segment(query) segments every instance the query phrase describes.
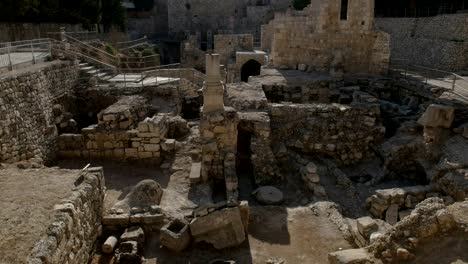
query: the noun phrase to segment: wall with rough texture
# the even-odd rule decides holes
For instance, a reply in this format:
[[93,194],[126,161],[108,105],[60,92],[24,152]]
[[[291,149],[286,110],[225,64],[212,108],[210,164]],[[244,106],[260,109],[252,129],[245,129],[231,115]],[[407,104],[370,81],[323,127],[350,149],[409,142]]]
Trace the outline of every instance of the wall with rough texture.
[[0,75],[0,162],[11,163],[32,158],[39,158],[45,160],[53,159],[55,152],[55,141],[57,134],[52,108],[54,100],[73,90],[78,81],[79,69],[78,65],[67,61],[53,61]]
[[[271,47],[271,57],[273,64],[277,67],[296,69],[300,63],[308,66],[309,71],[321,71],[328,72],[335,67],[342,69],[346,73],[359,73],[384,74],[388,71],[389,56],[389,36],[384,32],[376,31],[373,26],[374,20],[374,0],[349,1],[347,20],[340,19],[341,1],[335,0],[331,1],[313,0],[310,6],[302,11],[289,11],[283,14],[276,14],[275,19],[270,22],[269,26],[264,27],[264,38],[263,42],[271,40],[271,44],[265,43],[261,46],[267,49]],[[265,36],[272,33],[274,36]]]
[[222,1],[214,0],[195,0],[179,1],[173,0],[168,2],[168,16],[169,20],[168,24],[169,32],[174,34],[178,34],[190,31],[191,33],[212,31],[214,33],[227,33],[231,34],[246,33],[250,33],[260,37],[260,26],[272,19],[275,11],[285,11],[292,2],[289,0],[265,0],[261,1],[255,0],[226,0]]
[[276,155],[280,156],[286,153],[288,149],[298,152],[314,155],[324,155],[333,158],[340,164],[351,164],[375,155],[372,146],[378,146],[383,141],[385,128],[381,124],[379,107],[376,108],[369,104],[358,103],[349,105],[327,104],[270,104],[272,142],[275,142],[274,149]]
[[43,238],[37,242],[29,257],[28,263],[33,264],[45,263],[56,264],[68,263],[71,264],[77,264],[88,263],[96,241],[101,229],[101,218],[103,211],[103,207],[105,191],[104,173],[102,168],[89,168],[77,181],[77,187],[68,198],[64,199],[62,204],[59,204],[54,207],[55,214],[53,222],[49,225]]
[[161,152],[174,150],[175,142],[173,139],[164,139],[168,131],[167,117],[164,115],[158,115],[152,118],[148,118],[144,121],[139,123],[137,129],[127,130],[123,130],[119,129],[115,130],[101,129],[95,126],[82,129],[82,134],[63,134],[58,137],[58,156],[62,158],[109,159],[126,160],[154,160],[159,161],[161,157]]
[[60,32],[60,27],[65,27],[67,31],[73,32],[84,31],[81,25],[46,23],[37,24],[31,23],[0,23],[0,42],[6,42],[13,41],[34,39],[41,38],[48,38],[48,32]]
[[377,18],[376,23],[377,27],[391,35],[390,41],[391,53],[392,59],[407,59],[413,64],[454,71],[463,70],[468,69],[468,14],[450,14],[432,17],[418,18]]

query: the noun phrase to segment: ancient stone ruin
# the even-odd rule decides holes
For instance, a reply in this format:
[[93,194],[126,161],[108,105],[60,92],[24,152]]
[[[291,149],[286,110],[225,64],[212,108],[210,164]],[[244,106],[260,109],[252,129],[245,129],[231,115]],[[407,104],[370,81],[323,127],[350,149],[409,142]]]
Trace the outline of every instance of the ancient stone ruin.
[[[81,264],[232,263],[304,264],[433,263],[468,263],[468,78],[462,73],[409,64],[402,68],[395,64],[393,35],[376,26],[374,0],[313,0],[304,10],[293,10],[288,1],[207,1],[200,8],[197,1],[166,3],[171,41],[180,44],[180,64],[161,65],[171,54],[169,46],[158,41],[161,55],[142,56],[153,45],[150,39],[113,43],[103,35],[97,40],[81,39],[64,30],[58,32],[59,38],[48,38],[45,58],[5,66],[0,75],[0,264]],[[8,52],[10,58],[22,58],[24,51]],[[103,48],[114,44],[116,56]]]

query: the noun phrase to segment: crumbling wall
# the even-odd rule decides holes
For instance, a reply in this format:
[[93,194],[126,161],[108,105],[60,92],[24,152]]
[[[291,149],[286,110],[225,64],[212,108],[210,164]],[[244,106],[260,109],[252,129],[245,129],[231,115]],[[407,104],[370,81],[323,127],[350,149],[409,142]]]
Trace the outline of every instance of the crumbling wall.
[[79,179],[76,188],[71,195],[61,203],[54,207],[55,214],[54,219],[47,229],[43,239],[37,242],[29,257],[28,263],[44,263],[59,264],[64,263],[77,264],[88,263],[90,257],[96,241],[101,229],[101,218],[103,211],[105,190],[104,175],[102,168],[89,168]]
[[273,37],[266,37],[265,40],[272,40],[272,44],[266,44],[262,46],[272,48],[271,56],[273,64],[277,67],[287,67],[294,70],[299,64],[308,65],[309,70],[329,72],[334,63],[343,64],[344,72],[353,73],[368,73],[383,74],[387,73],[390,54],[389,47],[389,35],[383,32],[377,31],[373,29],[374,4],[373,0],[349,1],[347,19],[340,19],[341,1],[337,0],[330,1],[314,0],[304,11],[291,11],[284,14],[276,14],[275,19],[271,21],[271,25],[264,28],[264,35],[273,33]]
[[58,148],[59,146],[58,156],[62,158],[75,158],[108,159],[126,160],[133,159],[160,160],[162,151],[170,151],[174,149],[175,141],[172,139],[165,139],[168,129],[166,116],[162,114],[146,119],[138,124],[138,128],[131,130],[108,130],[98,129],[95,125],[81,130],[83,134],[63,134],[58,137]]
[[351,164],[375,155],[373,149],[380,144],[383,140],[385,129],[381,124],[380,115],[380,110],[368,104],[339,105],[335,104],[306,104],[302,105],[292,104],[270,104],[271,118],[271,125],[272,141],[277,155],[289,149],[299,152],[310,154],[324,155],[333,158],[338,162],[342,164]]
[[390,34],[390,44],[392,59],[408,59],[410,63],[423,66],[434,67],[434,65],[441,69],[456,71],[468,68],[468,60],[466,55],[468,51],[468,14],[461,14],[449,14],[432,17],[418,18],[376,18],[376,24],[378,28]]
[[79,67],[74,63],[66,61],[55,61],[8,73],[2,75],[0,82],[0,123],[2,124],[0,128],[0,162],[11,163],[32,158],[39,158],[45,160],[49,160],[53,159],[55,152],[55,139],[57,135],[57,130],[54,119],[53,111],[54,100],[68,93],[72,92],[78,80],[79,71]]

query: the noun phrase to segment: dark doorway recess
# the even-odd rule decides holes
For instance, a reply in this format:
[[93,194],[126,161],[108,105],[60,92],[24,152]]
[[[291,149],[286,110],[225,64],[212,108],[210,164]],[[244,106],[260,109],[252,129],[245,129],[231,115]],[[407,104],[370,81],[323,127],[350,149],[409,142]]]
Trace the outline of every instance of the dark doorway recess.
[[252,136],[251,132],[238,128],[238,133],[237,150],[236,163],[236,172],[238,177],[239,189],[239,198],[243,200],[249,200],[250,197],[255,188],[255,183],[253,171],[253,166],[251,160],[252,155],[251,146],[251,140]]
[[247,61],[242,67],[241,70],[241,81],[246,82],[248,82],[249,77],[252,76],[256,76],[260,75],[261,68],[261,64],[257,61],[252,59],[252,60]]

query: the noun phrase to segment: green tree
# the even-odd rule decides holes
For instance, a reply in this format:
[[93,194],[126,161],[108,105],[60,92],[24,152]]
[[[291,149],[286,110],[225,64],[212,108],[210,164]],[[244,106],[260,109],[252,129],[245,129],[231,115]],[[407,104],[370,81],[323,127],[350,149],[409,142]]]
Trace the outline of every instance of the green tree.
[[133,0],[136,9],[139,10],[149,11],[153,9],[154,5],[154,0]]
[[297,10],[302,10],[306,7],[311,3],[311,0],[293,0],[293,7]]

